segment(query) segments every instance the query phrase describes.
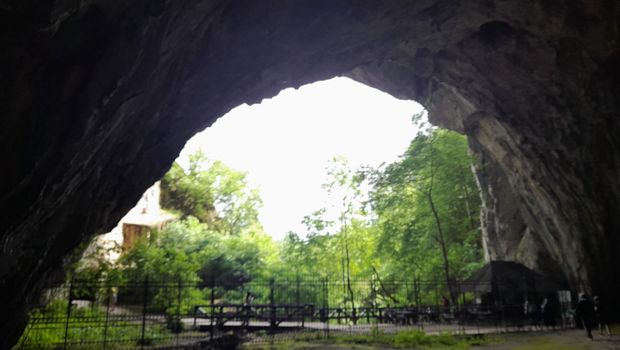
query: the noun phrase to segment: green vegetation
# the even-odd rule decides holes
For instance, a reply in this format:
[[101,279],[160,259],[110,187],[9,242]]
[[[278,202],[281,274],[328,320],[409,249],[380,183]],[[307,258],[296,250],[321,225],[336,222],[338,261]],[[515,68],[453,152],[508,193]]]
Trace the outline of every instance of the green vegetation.
[[204,223],[212,230],[222,234],[238,235],[253,225],[258,223],[257,214],[262,203],[257,190],[249,187],[244,173],[233,170],[219,161],[210,162],[200,150],[190,156],[190,164],[186,172],[176,161],[162,180],[162,207],[177,213],[182,218],[192,216]]
[[[478,216],[480,205],[479,193],[471,171],[472,160],[468,154],[466,141],[463,136],[446,130],[428,129],[415,138],[400,161],[390,165],[383,171],[376,172],[373,179],[373,189],[371,193],[371,202],[378,216],[379,237],[377,251],[382,260],[393,262],[382,266],[381,274],[403,279],[412,277],[418,280],[428,280],[442,276],[447,285],[455,278],[465,278],[482,264]],[[453,300],[455,296],[454,290],[449,290]]]
[[373,328],[372,333],[364,334],[332,334],[329,338],[319,339],[313,338],[313,335],[309,335],[306,339],[300,338],[293,340],[280,342],[268,346],[264,345],[248,344],[243,348],[247,350],[259,350],[268,349],[272,350],[287,349],[369,349],[367,350],[377,349],[469,349],[473,346],[485,345],[490,343],[489,339],[478,336],[455,336],[450,334],[432,335],[428,335],[422,331],[414,330],[401,331],[396,333],[385,333]]
[[171,332],[159,325],[150,325],[145,328],[144,338],[142,338],[142,329],[139,324],[122,321],[106,321],[105,312],[100,308],[73,309],[69,318],[66,317],[67,309],[67,302],[58,300],[48,304],[44,309],[33,312],[30,317],[32,323],[21,338],[16,348],[56,348],[66,342],[75,344],[80,343],[80,349],[101,349],[101,344],[90,342],[99,342],[106,337],[108,347],[135,345],[142,339],[152,345],[161,344],[171,336]]
[[[400,160],[381,169],[362,169],[356,171],[348,168],[345,160],[335,159],[328,170],[330,179],[323,187],[340,202],[339,217],[334,220],[328,217],[326,208],[322,208],[307,216],[304,221],[310,234],[306,237],[290,232],[281,245],[282,270],[295,274],[327,277],[332,281],[340,280],[347,290],[345,299],[338,302],[358,306],[369,294],[355,289],[350,280],[374,281],[377,286],[377,297],[385,304],[395,305],[414,300],[418,303],[436,303],[435,283],[431,286],[421,281],[444,282],[445,288],[439,292],[455,298],[455,292],[449,287],[455,279],[464,278],[482,265],[478,215],[480,208],[480,197],[471,170],[472,160],[468,153],[466,139],[459,134],[434,128],[424,128],[411,144]],[[389,287],[389,281],[413,282],[414,288],[408,291],[394,290]],[[369,189],[369,196],[361,191],[365,188]]]
[[[256,303],[266,303],[273,297],[296,295],[298,301],[316,305],[335,305],[351,310],[365,306],[392,306],[438,302],[439,293],[457,298],[452,287],[454,279],[467,277],[482,262],[478,222],[480,199],[470,168],[472,163],[464,137],[455,133],[423,126],[399,161],[377,169],[351,169],[344,158],[335,157],[327,170],[327,180],[323,187],[338,205],[334,208],[320,208],[304,217],[307,234],[289,232],[282,242],[274,242],[258,221],[258,211],[262,203],[257,191],[249,186],[244,173],[233,170],[218,161],[209,161],[200,152],[192,155],[187,170],[175,163],[162,180],[162,204],[168,210],[176,213],[179,219],[142,238],[115,263],[95,257],[87,264],[78,267],[73,278],[103,281],[97,288],[86,287],[72,291],[74,297],[101,301],[116,292],[121,303],[139,300],[142,290],[130,287],[136,283],[150,282],[148,293],[149,311],[167,316],[161,332],[179,332],[184,327],[178,315],[190,314],[196,306],[209,304],[212,299],[219,302],[244,303],[249,284],[262,284],[264,288],[251,290]],[[365,337],[341,338],[346,342],[388,345],[394,347],[446,345],[456,347],[469,340],[447,336],[430,337],[418,332],[406,332],[393,335],[378,333]],[[33,314],[33,319],[39,316],[54,317],[67,312],[48,308]],[[57,342],[62,328],[36,340],[47,343]],[[321,283],[339,284],[327,293]],[[280,281],[275,292],[269,281],[275,277]],[[117,327],[116,332],[130,331],[136,327]]]
[[584,348],[580,345],[572,344],[550,337],[541,336],[537,336],[527,340],[522,344],[510,348],[513,350],[554,350],[558,349],[569,350],[579,350]]
[[[338,205],[334,208],[319,208],[305,217],[306,235],[290,231],[282,242],[274,242],[264,231],[256,216],[262,202],[256,190],[249,187],[244,174],[230,169],[220,162],[209,161],[200,152],[191,156],[188,170],[174,164],[162,181],[163,204],[167,209],[178,213],[181,218],[125,254],[119,266],[126,279],[201,281],[206,286],[225,276],[228,289],[232,290],[254,280],[277,276],[281,277],[337,281],[343,286],[343,292],[329,302],[349,307],[366,305],[371,297],[381,303],[395,305],[407,302],[434,303],[438,292],[455,298],[455,293],[450,287],[455,279],[466,277],[482,263],[478,217],[480,198],[471,170],[472,159],[469,155],[465,136],[421,124],[419,132],[399,161],[378,169],[351,169],[344,158],[336,157],[327,169],[327,180],[323,187]],[[388,281],[405,281],[417,286],[409,290],[398,290],[389,287]],[[444,290],[428,290],[420,281],[443,281]],[[356,284],[358,280],[373,281],[373,292]]]

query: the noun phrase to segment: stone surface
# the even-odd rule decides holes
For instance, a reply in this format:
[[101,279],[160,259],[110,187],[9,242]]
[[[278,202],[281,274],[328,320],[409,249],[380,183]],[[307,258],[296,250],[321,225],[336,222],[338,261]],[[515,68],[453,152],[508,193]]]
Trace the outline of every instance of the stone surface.
[[414,99],[426,106],[434,123],[468,134],[474,149],[489,167],[479,171],[486,192],[488,252],[499,258],[519,259],[531,266],[557,272],[573,288],[591,290],[613,298],[620,293],[617,259],[620,223],[620,118],[619,5],[616,0],[516,1],[500,0],[320,1],[22,0],[0,0],[0,156],[3,162],[0,189],[0,349],[10,348],[23,328],[26,309],[35,304],[42,288],[59,277],[71,251],[93,234],[108,231],[138,199],[143,191],[166,171],[188,138],[240,103],[256,103],[287,88],[340,75],[348,76],[402,98]]

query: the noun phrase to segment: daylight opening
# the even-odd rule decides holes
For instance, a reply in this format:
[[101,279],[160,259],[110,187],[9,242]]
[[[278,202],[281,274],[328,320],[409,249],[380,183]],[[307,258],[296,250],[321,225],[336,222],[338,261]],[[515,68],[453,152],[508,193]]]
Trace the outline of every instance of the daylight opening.
[[347,161],[349,169],[357,169],[363,166],[378,168],[381,164],[394,162],[403,154],[416,133],[416,127],[412,121],[413,116],[422,112],[422,106],[413,101],[399,100],[383,92],[346,78],[335,78],[294,89],[290,88],[283,91],[277,96],[252,106],[244,105],[237,107],[221,118],[212,126],[189,140],[177,161],[183,168],[188,169],[190,156],[200,150],[207,159],[220,161],[233,169],[245,172],[250,185],[259,189],[263,204],[259,211],[259,219],[267,234],[279,240],[289,231],[305,234],[307,229],[301,222],[304,216],[321,208],[329,208],[335,205],[322,187],[327,179],[326,168],[335,156]]

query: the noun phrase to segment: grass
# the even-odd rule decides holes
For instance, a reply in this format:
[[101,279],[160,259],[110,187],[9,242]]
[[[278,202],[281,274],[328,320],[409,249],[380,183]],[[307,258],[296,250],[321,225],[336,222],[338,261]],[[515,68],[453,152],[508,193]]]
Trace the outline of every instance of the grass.
[[[584,330],[577,330],[577,332],[570,336],[553,334],[537,334],[523,335],[519,334],[500,336],[501,343],[510,345],[505,349],[516,350],[554,350],[558,349],[565,350],[582,350],[589,342],[586,337]],[[616,335],[620,334],[620,324],[610,325],[611,332]],[[595,340],[608,339],[607,337],[601,338],[598,328],[592,330]]]
[[[375,329],[371,334],[333,334],[328,338],[322,338],[318,339],[316,334],[309,335],[304,338],[299,338],[295,340],[277,341],[272,344],[248,344],[243,348],[250,350],[283,350],[287,349],[298,350],[312,350],[316,349],[337,350],[343,349],[368,350],[421,349],[469,349],[474,348],[484,350],[485,346],[493,349],[497,348],[515,350],[582,350],[586,344],[590,345],[585,336],[585,331],[562,333],[521,333],[497,335],[486,335],[482,337],[466,337],[447,334],[435,335],[428,335],[420,331],[404,331],[396,333],[385,333]],[[620,335],[620,324],[610,326],[613,335]],[[598,328],[594,334],[596,340],[598,333]]]
[[557,339],[551,337],[543,336],[538,336],[528,340],[523,344],[518,345],[515,347],[511,348],[511,350],[555,350],[559,349],[566,350],[579,350],[583,348],[581,346],[572,344],[568,344]]
[[[67,302],[52,302],[42,311],[35,311],[31,316],[30,321],[24,333],[14,349],[28,349],[32,348],[43,349],[53,349],[64,344],[66,338],[67,344],[80,344],[79,349],[100,349],[105,339],[109,347],[134,344],[142,340],[142,328],[140,322],[131,322],[114,320],[106,322],[105,312],[94,309],[79,309],[73,310],[68,320],[66,319]],[[157,343],[169,338],[171,334],[163,325],[149,325],[145,328],[144,339],[145,345]]]
[[393,333],[387,333],[374,329],[370,334],[332,334],[329,338],[319,339],[306,338],[284,341],[280,341],[273,344],[246,344],[243,349],[252,350],[262,350],[266,349],[273,350],[296,349],[294,350],[309,349],[358,349],[362,350],[381,349],[439,349],[443,350],[454,349],[468,349],[476,345],[482,345],[486,344],[490,341],[484,337],[462,336],[455,336],[451,334],[429,335],[422,331],[416,330],[410,330]]

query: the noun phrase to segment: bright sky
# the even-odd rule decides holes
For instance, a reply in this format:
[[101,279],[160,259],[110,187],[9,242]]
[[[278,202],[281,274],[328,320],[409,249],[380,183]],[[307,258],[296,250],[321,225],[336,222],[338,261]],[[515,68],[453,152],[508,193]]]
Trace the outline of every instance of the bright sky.
[[336,155],[344,155],[354,169],[362,165],[376,166],[394,161],[405,151],[416,131],[411,122],[412,115],[423,109],[417,102],[400,100],[380,91],[346,78],[335,78],[292,89],[285,89],[277,96],[252,106],[242,105],[232,110],[209,128],[190,139],[179,157],[180,164],[186,164],[187,156],[201,147],[209,159],[222,161],[231,168],[247,172],[252,185],[259,188],[264,204],[259,217],[267,233],[279,240],[289,231],[305,234],[305,227],[300,223],[304,216],[329,205],[329,200],[321,186],[326,180],[325,168],[329,160]]

